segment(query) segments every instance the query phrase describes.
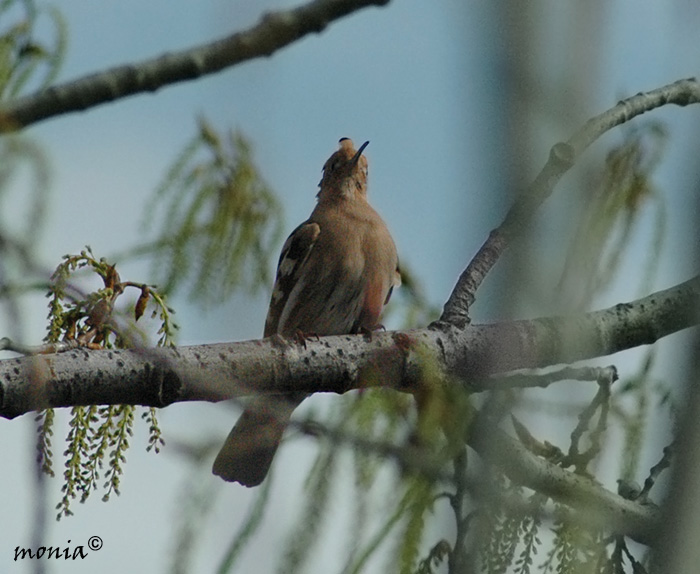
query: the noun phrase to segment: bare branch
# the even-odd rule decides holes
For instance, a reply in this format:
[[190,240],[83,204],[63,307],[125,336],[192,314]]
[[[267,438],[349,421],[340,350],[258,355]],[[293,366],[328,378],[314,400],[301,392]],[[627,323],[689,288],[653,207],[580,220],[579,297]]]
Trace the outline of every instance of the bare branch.
[[152,92],[168,85],[214,73],[248,60],[270,55],[280,49],[313,32],[320,33],[332,22],[365,7],[386,5],[390,0],[313,0],[307,4],[293,9],[268,13],[252,28],[213,42],[178,52],[170,53],[138,63],[124,65],[83,77],[67,83],[49,88],[12,102],[0,109],[0,133],[17,130],[45,119],[70,112],[81,111],[137,93]]
[[41,345],[33,346],[24,345],[16,342],[7,337],[0,338],[0,351],[6,350],[25,355],[50,354],[63,352],[77,348],[81,345],[77,340],[73,339],[56,343],[46,343]]
[[93,350],[77,349],[54,355],[41,355],[0,361],[0,416],[12,418],[31,411],[51,407],[97,404],[135,404],[162,407],[174,402],[195,400],[214,401],[255,393],[278,393],[289,391],[341,393],[369,385],[379,385],[409,391],[422,380],[426,358],[430,357],[444,373],[472,382],[489,375],[521,368],[533,368],[597,357],[645,344],[650,344],[667,335],[699,323],[700,276],[692,280],[633,302],[590,313],[569,317],[554,317],[487,325],[474,325],[465,330],[451,329],[444,331],[429,329],[375,334],[370,342],[365,336],[337,336],[308,341],[305,347],[276,337],[258,341],[162,349],[116,350]]
[[486,383],[490,390],[497,390],[533,388],[545,388],[557,382],[569,380],[582,381],[597,381],[602,377],[617,377],[615,365],[606,367],[566,367],[553,371],[543,373],[541,372],[529,373],[521,372],[498,377],[494,378]]
[[644,483],[643,487],[640,491],[638,497],[639,501],[646,501],[648,498],[651,490],[662,472],[671,466],[671,462],[674,454],[674,443],[672,443],[663,449],[663,454],[661,460],[651,468],[649,474]]
[[[647,545],[652,545],[660,517],[659,508],[645,499],[632,501],[610,491],[591,478],[566,470],[561,466],[532,453],[521,443],[494,425],[486,416],[471,407],[467,418],[472,422],[467,429],[465,440],[486,462],[502,470],[515,483],[529,488],[579,511],[581,522],[596,528],[604,528],[618,535],[625,535]],[[412,445],[398,446],[390,443],[363,438],[311,421],[292,422],[295,428],[308,435],[319,436],[338,444],[348,444],[394,461],[404,471],[419,472],[431,480],[452,481],[457,485],[458,492],[451,496],[451,503],[460,506],[454,510],[456,515],[460,516],[462,498],[466,495],[467,483],[463,454],[456,457],[454,476],[450,476],[444,469],[444,461],[433,453]],[[473,495],[480,497],[489,496],[488,485],[472,483],[469,487]]]
[[524,486],[580,511],[580,517],[583,522],[628,536],[644,544],[653,545],[659,522],[659,512],[657,506],[630,501],[607,490],[590,478],[575,474],[529,452],[517,441],[484,419],[477,413],[466,442],[485,460],[503,470],[509,478],[517,484]]
[[549,159],[542,170],[527,190],[519,196],[498,228],[494,229],[460,277],[444,308],[439,322],[450,324],[458,328],[464,328],[469,322],[469,310],[475,299],[476,292],[485,278],[514,237],[527,227],[537,209],[552,194],[554,187],[565,173],[572,167],[583,151],[609,130],[647,112],[668,104],[683,106],[700,102],[700,83],[693,78],[678,81],[663,87],[622,100],[614,107],[586,122],[580,130],[565,143],[557,143],[552,147]]

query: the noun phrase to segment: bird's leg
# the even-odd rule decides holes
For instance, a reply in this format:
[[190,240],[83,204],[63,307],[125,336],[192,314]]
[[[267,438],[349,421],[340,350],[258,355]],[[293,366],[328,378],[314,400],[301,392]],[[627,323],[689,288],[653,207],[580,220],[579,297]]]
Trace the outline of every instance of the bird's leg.
[[373,332],[381,330],[386,332],[384,325],[378,323],[371,328],[364,327],[364,326],[360,328],[359,333],[363,335],[371,342],[373,338]]
[[304,333],[299,329],[295,329],[294,339],[297,343],[301,345],[306,349],[306,341],[310,339],[314,338],[319,342],[320,338],[318,334],[312,332]]

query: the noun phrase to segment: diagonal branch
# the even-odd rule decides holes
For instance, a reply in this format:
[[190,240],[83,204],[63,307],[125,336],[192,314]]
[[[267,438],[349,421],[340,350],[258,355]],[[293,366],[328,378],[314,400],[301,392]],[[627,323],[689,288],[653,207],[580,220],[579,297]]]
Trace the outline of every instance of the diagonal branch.
[[[658,507],[646,502],[628,500],[608,490],[602,485],[588,477],[577,474],[532,453],[521,443],[499,428],[482,413],[472,407],[466,418],[471,421],[465,434],[466,442],[486,463],[502,470],[514,483],[526,487],[579,511],[581,521],[597,529],[604,529],[619,535],[628,536],[641,543],[652,546],[658,533],[660,514]],[[351,445],[366,452],[371,452],[396,463],[402,471],[417,471],[429,479],[450,482],[454,478],[445,472],[444,461],[437,454],[411,444],[398,445],[354,435],[345,431],[328,427],[315,421],[292,421],[293,426],[304,434],[329,440],[334,444]],[[478,485],[474,480],[470,487],[476,497],[489,496],[489,484]]]
[[668,104],[683,106],[700,102],[700,83],[692,78],[679,81],[645,93],[641,93],[621,101],[611,109],[589,120],[565,143],[558,143],[552,147],[548,161],[529,188],[518,197],[499,227],[494,229],[460,277],[444,308],[439,322],[463,328],[469,323],[469,309],[475,299],[476,291],[512,240],[527,227],[538,208],[552,193],[556,184],[586,149],[607,131],[644,113]]
[[180,401],[217,401],[253,393],[278,393],[289,391],[341,393],[366,386],[385,386],[408,392],[421,382],[427,360],[447,374],[472,383],[487,376],[522,368],[534,368],[597,357],[657,341],[672,333],[700,323],[700,276],[684,283],[632,302],[590,313],[567,317],[554,317],[472,326],[464,330],[425,329],[375,334],[370,342],[365,336],[334,336],[306,342],[305,347],[276,337],[245,342],[161,349],[103,350],[76,349],[53,355],[39,355],[0,361],[0,417],[11,418],[48,407],[123,403],[162,407]]
[[658,506],[627,500],[609,491],[595,481],[567,470],[527,451],[522,444],[497,428],[481,414],[476,413],[466,442],[487,462],[503,470],[512,481],[519,485],[525,486],[579,511],[581,520],[596,527],[628,536],[644,544],[653,545],[660,527]]
[[155,91],[165,86],[211,74],[251,59],[267,56],[309,34],[321,32],[332,22],[365,7],[386,5],[390,0],[313,0],[307,4],[293,9],[267,13],[256,25],[249,29],[210,43],[136,63],[117,67],[43,90],[0,107],[0,133],[16,130],[48,118],[71,112],[84,110],[134,94]]

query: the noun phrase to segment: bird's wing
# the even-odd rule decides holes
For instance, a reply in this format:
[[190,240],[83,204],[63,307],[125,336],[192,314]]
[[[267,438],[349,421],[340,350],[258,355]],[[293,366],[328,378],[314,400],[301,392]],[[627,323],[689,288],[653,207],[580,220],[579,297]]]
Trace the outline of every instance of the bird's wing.
[[278,264],[276,279],[265,324],[264,337],[270,336],[278,331],[279,321],[290,295],[300,276],[305,263],[306,263],[320,233],[320,227],[317,223],[305,222],[300,225],[290,234],[283,247]]

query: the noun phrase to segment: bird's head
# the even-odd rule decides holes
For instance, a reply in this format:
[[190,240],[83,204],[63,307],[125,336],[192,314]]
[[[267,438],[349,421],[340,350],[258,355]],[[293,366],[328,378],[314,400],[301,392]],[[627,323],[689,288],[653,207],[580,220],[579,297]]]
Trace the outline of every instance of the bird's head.
[[323,167],[323,177],[319,184],[320,189],[318,198],[331,197],[339,197],[350,199],[359,196],[366,197],[368,170],[368,163],[366,157],[362,155],[369,142],[364,143],[356,151],[353,142],[349,138],[342,138],[339,142],[339,148],[325,163]]

